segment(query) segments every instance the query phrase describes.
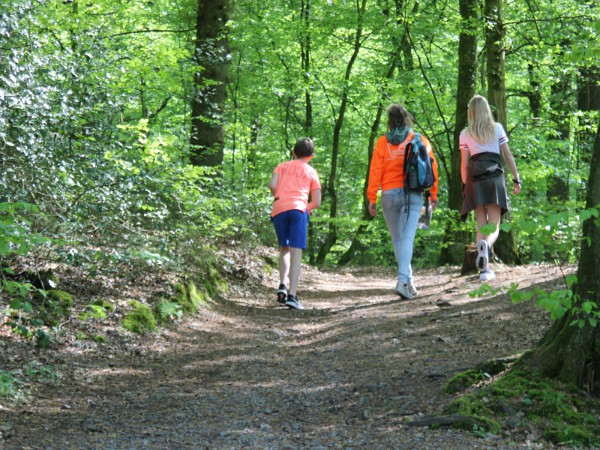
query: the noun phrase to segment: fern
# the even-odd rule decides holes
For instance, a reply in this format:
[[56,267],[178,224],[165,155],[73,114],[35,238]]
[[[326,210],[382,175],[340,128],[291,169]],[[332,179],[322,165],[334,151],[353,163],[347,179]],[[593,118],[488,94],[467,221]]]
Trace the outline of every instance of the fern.
[[158,315],[162,323],[163,322],[168,322],[179,318],[183,315],[183,311],[181,305],[175,302],[163,301],[157,305]]

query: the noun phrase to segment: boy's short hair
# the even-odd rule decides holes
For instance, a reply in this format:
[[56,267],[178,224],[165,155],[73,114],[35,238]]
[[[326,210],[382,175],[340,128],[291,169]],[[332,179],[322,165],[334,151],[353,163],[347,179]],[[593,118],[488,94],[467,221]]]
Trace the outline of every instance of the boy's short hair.
[[296,156],[300,158],[302,157],[306,157],[310,156],[314,154],[314,144],[311,138],[305,137],[297,140],[294,147],[294,152]]

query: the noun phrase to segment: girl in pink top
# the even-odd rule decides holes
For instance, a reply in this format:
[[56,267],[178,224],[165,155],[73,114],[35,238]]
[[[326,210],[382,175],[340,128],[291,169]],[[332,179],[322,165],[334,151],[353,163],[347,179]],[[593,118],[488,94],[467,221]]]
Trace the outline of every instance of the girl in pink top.
[[[489,268],[490,249],[499,236],[501,217],[509,207],[502,159],[506,164],[513,175],[513,194],[519,194],[521,187],[521,182],[513,156],[508,145],[508,138],[501,124],[495,122],[489,105],[484,97],[477,95],[471,99],[468,109],[468,127],[461,132],[459,139],[461,155],[461,175],[464,186],[461,216],[464,221],[470,212],[474,209],[478,225],[477,234],[477,246],[478,254],[476,263],[480,273],[480,281],[488,281],[494,279],[496,274]],[[494,231],[488,231],[485,227],[494,224]]]
[[[275,169],[270,180],[269,187],[274,197],[271,217],[278,239],[280,251],[279,262],[280,284],[277,294],[278,301],[293,309],[303,309],[303,305],[298,301],[297,290],[301,266],[302,251],[306,248],[309,213],[320,206],[321,200],[321,185],[317,172],[309,163],[314,155],[314,142],[309,138],[301,138],[296,143],[293,150],[294,160],[279,164]],[[289,277],[289,291],[287,287],[287,281]]]

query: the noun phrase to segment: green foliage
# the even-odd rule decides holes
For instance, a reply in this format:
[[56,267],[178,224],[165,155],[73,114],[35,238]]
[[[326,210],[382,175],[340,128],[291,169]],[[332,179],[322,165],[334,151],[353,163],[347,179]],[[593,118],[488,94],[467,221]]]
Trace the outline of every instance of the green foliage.
[[37,206],[24,202],[0,202],[0,258],[4,258],[10,255],[25,255],[29,252],[31,248],[45,244],[49,241],[38,233],[33,233],[31,229],[32,219],[39,211]]
[[0,399],[5,400],[18,401],[26,399],[26,385],[31,382],[52,384],[57,382],[59,375],[53,366],[45,365],[35,360],[27,363],[22,369],[11,371],[0,370]]
[[[350,245],[362,218],[363,187],[368,161],[369,136],[380,99],[405,102],[417,120],[415,128],[432,138],[441,168],[441,212],[445,206],[455,107],[458,19],[455,3],[423,5],[407,2],[397,11],[370,0],[362,18],[353,4],[323,2],[312,5],[308,22],[297,7],[276,1],[232,3],[227,37],[232,51],[226,126],[225,162],[221,170],[188,166],[189,108],[194,67],[194,7],[184,0],[176,7],[162,0],[150,3],[102,2],[84,7],[17,2],[6,6],[2,18],[2,106],[0,114],[0,135],[5,173],[0,182],[5,204],[14,205],[2,225],[13,230],[0,235],[12,236],[14,251],[43,247],[42,241],[18,241],[16,210],[34,199],[41,218],[35,225],[70,244],[61,254],[73,264],[88,264],[90,276],[95,276],[113,255],[86,254],[89,244],[116,249],[121,258],[156,266],[177,265],[181,241],[202,237],[224,241],[235,239],[274,245],[268,214],[271,201],[266,186],[275,163],[287,159],[296,136],[310,134],[318,145],[314,164],[324,181],[332,168],[332,126],[344,94],[350,102],[341,129],[339,159],[331,178],[337,194],[337,216],[329,218],[330,192],[324,190],[324,204],[315,217],[313,248],[318,248],[331,221],[338,221],[338,241],[326,261],[334,265]],[[577,234],[577,213],[585,183],[584,167],[589,155],[590,127],[597,115],[584,111],[576,115],[557,110],[556,105],[574,105],[575,90],[555,88],[575,78],[598,49],[593,43],[597,26],[586,4],[542,4],[534,11],[519,2],[504,12],[507,28],[507,91],[523,93],[509,97],[509,130],[524,181],[524,194],[514,199],[513,222],[523,256],[532,261],[577,257],[566,245]],[[554,212],[538,210],[551,172],[568,180],[572,200],[550,230],[527,228],[532,217],[542,223]],[[389,263],[390,251],[382,219],[371,226],[372,235],[365,235],[360,261],[368,264]],[[419,237],[416,266],[435,265],[445,230],[445,218]],[[355,50],[353,37],[359,22],[365,33],[347,82],[343,81],[349,57]],[[402,42],[413,45],[399,53],[393,78],[385,78],[391,63],[390,51]],[[526,97],[535,88],[540,97],[542,116],[533,118]],[[566,116],[568,123],[573,138],[551,133]],[[309,66],[302,66],[302,53],[310,36]],[[310,94],[313,119],[307,130],[306,103]],[[528,26],[537,20],[545,20],[542,28]],[[564,26],[558,17],[576,17]],[[8,247],[0,241],[0,254]]]
[[54,366],[50,365],[46,365],[38,361],[31,361],[26,365],[24,369],[24,373],[25,379],[29,382],[50,383],[48,384],[55,383],[59,379],[59,375],[56,370]]
[[445,391],[449,394],[453,394],[462,391],[476,383],[490,378],[489,374],[477,369],[472,369],[461,373],[451,378],[448,382]]
[[451,378],[448,382],[445,390],[447,394],[452,394],[463,391],[479,382],[488,381],[494,376],[506,369],[510,363],[514,361],[515,358],[508,358],[504,359],[494,359],[479,364],[474,368],[458,374]]
[[164,300],[159,302],[156,307],[158,319],[159,319],[160,323],[168,323],[174,320],[181,318],[183,314],[183,310],[182,305],[177,302],[173,302]]
[[14,373],[0,370],[0,399],[11,398],[15,398],[19,396],[23,383],[16,377]]
[[486,283],[469,293],[471,298],[489,295],[495,296],[504,293],[508,294],[514,303],[518,303],[524,301],[535,301],[536,306],[549,312],[553,320],[557,320],[568,314],[572,317],[571,325],[583,328],[586,324],[595,328],[600,320],[600,309],[595,301],[580,298],[573,290],[577,281],[577,275],[569,275],[565,277],[565,289],[556,289],[548,291],[537,288],[529,290],[520,290],[518,284],[513,283],[508,287],[492,287]]
[[596,412],[599,406],[598,401],[591,398],[579,389],[559,384],[547,379],[537,377],[527,372],[513,370],[506,375],[486,386],[456,399],[447,407],[447,412],[463,415],[475,419],[478,423],[478,431],[488,431],[497,433],[501,427],[512,428],[516,426],[526,429],[530,425],[543,430],[543,438],[555,444],[574,446],[594,447],[600,444],[600,427],[596,418]]
[[154,331],[157,327],[157,320],[151,308],[147,305],[135,300],[131,300],[129,304],[133,311],[128,312],[122,320],[122,326],[126,329],[137,334],[142,334],[147,331]]
[[96,299],[90,304],[85,306],[84,311],[79,316],[81,320],[86,320],[90,319],[97,320],[102,320],[106,319],[108,313],[115,310],[115,306],[108,302],[102,299]]
[[35,339],[39,348],[44,348],[48,346],[50,338],[46,331],[41,328],[44,324],[43,315],[34,309],[32,302],[32,294],[36,292],[41,292],[34,288],[31,284],[2,280],[0,283],[3,292],[11,299],[5,311],[8,320],[4,322],[4,325],[10,327],[14,333],[28,339]]
[[[0,17],[0,86],[0,256],[3,260],[0,303],[16,332],[47,344],[40,320],[51,326],[58,325],[60,300],[49,300],[38,318],[35,290],[11,278],[10,258],[24,254],[44,262],[54,258],[84,269],[91,278],[108,271],[133,279],[147,269],[175,271],[196,281],[198,300],[191,291],[180,297],[182,311],[193,311],[202,301],[226,288],[212,256],[220,245],[275,245],[267,184],[276,163],[290,158],[290,150],[297,136],[310,135],[316,141],[316,155],[312,162],[323,182],[323,206],[312,216],[309,257],[320,249],[330,227],[335,227],[338,236],[324,263],[335,266],[353,243],[360,226],[364,229],[352,264],[394,266],[393,251],[383,216],[367,221],[363,219],[364,186],[372,137],[385,132],[385,121],[376,122],[379,105],[404,102],[415,118],[415,129],[432,139],[440,169],[440,202],[430,229],[417,232],[413,264],[416,268],[436,265],[442,245],[451,245],[476,228],[472,220],[465,225],[456,223],[457,212],[447,209],[448,180],[458,175],[452,171],[458,41],[461,23],[456,2],[404,2],[395,9],[383,2],[369,0],[363,16],[352,2],[315,2],[306,18],[299,6],[272,0],[260,2],[232,2],[227,37],[231,52],[223,163],[218,169],[189,165],[190,104],[194,77],[205,69],[195,64],[195,4],[190,1],[117,2],[113,0],[82,5],[56,2],[7,2]],[[522,194],[511,198],[511,219],[501,225],[504,231],[514,231],[523,262],[577,260],[581,220],[599,212],[583,210],[587,174],[598,111],[577,110],[579,97],[585,90],[584,68],[596,66],[598,12],[585,2],[545,2],[534,7],[518,1],[505,10],[508,111],[507,127],[524,185]],[[573,300],[565,291],[543,301],[558,318]],[[556,201],[548,194],[552,179],[565,180],[566,200]],[[100,320],[109,312],[99,305],[87,305],[82,317]],[[597,321],[595,305],[583,303],[584,321]],[[477,91],[486,92],[484,76],[474,76]],[[484,23],[479,19],[472,29],[481,39]],[[362,41],[354,40],[359,23],[363,28]],[[347,105],[344,117],[338,117],[343,98]],[[332,148],[340,148],[335,167]],[[351,71],[347,72],[349,58],[356,57]],[[165,306],[168,316],[177,317],[170,306]],[[339,136],[331,133],[338,122]]]
[[74,305],[74,300],[71,294],[67,292],[60,290],[56,290],[52,290],[46,291],[46,297],[47,303],[51,304],[52,308],[63,311],[68,312]]
[[106,336],[98,335],[93,337],[93,341],[98,344],[106,344],[107,342]]
[[[190,282],[186,284],[179,284],[175,285],[175,295],[171,302],[179,305],[184,313],[189,314],[195,313],[200,305],[206,305],[206,297],[203,291],[198,290],[193,282]],[[216,287],[210,279],[203,285],[212,291],[215,291]]]

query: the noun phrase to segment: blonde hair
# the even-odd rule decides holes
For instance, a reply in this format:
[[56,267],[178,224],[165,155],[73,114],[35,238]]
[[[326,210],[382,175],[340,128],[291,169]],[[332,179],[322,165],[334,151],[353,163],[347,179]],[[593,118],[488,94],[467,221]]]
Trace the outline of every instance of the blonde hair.
[[470,100],[468,108],[468,125],[467,130],[469,134],[479,142],[482,143],[488,142],[496,138],[496,127],[494,118],[488,102],[484,96],[476,95]]

